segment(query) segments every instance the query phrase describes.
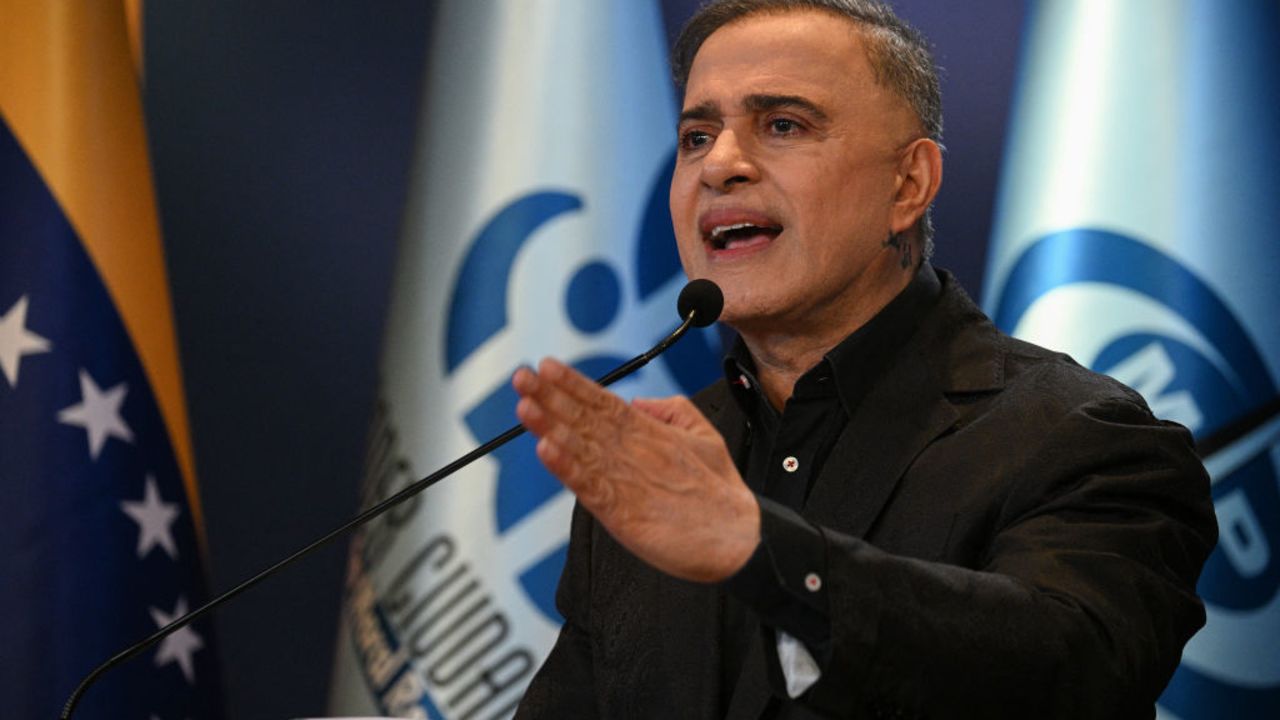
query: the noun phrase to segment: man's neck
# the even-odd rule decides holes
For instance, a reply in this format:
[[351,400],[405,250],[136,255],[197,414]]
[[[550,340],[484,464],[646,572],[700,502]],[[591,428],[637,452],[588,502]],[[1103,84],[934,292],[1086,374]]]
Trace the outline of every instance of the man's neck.
[[757,379],[770,403],[775,409],[782,410],[790,397],[799,378],[819,363],[828,352],[871,320],[907,286],[916,273],[914,268],[895,277],[893,282],[879,284],[875,291],[862,296],[851,306],[827,313],[819,322],[801,323],[779,323],[780,327],[751,327],[737,328],[755,363]]

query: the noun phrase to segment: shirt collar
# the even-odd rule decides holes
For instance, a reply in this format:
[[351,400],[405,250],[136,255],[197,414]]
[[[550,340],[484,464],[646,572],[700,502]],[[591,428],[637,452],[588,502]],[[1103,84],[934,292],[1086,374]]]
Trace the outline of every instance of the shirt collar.
[[[806,395],[830,392],[830,377],[835,379],[834,386],[846,413],[851,415],[868,391],[885,371],[941,294],[941,282],[929,262],[924,262],[908,285],[875,316],[826,353],[821,361],[798,379],[794,393]],[[771,408],[764,396],[757,380],[755,363],[741,337],[736,336],[724,361],[724,371],[733,396],[750,418],[758,409]]]

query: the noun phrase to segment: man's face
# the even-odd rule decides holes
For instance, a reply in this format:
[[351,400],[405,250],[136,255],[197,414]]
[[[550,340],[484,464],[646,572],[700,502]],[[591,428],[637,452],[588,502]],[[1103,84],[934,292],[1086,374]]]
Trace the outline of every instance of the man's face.
[[743,332],[804,332],[846,316],[901,276],[900,255],[884,245],[891,233],[891,210],[897,188],[900,150],[920,134],[906,101],[876,83],[857,26],[846,19],[820,11],[793,11],[780,14],[761,13],[737,20],[713,32],[697,52],[689,75],[679,130],[679,155],[671,186],[670,203],[682,263],[690,278],[711,278],[726,292],[723,320]]

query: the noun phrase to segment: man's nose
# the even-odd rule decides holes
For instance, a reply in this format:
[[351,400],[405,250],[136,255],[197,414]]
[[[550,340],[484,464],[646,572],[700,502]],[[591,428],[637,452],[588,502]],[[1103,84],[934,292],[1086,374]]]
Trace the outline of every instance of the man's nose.
[[737,131],[726,128],[718,134],[711,149],[704,158],[702,166],[702,183],[715,190],[728,191],[735,185],[752,183],[759,179],[759,171],[749,147],[749,141],[744,143]]

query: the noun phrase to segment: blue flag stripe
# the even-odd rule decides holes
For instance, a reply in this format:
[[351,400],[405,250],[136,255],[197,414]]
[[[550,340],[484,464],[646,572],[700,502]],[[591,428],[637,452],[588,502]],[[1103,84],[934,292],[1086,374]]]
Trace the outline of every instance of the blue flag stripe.
[[[23,304],[22,338],[43,337],[48,350],[18,354],[16,383],[0,378],[0,480],[8,511],[0,531],[0,635],[0,691],[7,717],[54,717],[77,682],[96,664],[159,627],[158,616],[172,616],[205,600],[206,592],[189,506],[169,438],[137,356],[119,316],[77,236],[6,124],[0,128],[0,316]],[[118,669],[90,690],[76,718],[221,717],[211,629],[203,625]]]

